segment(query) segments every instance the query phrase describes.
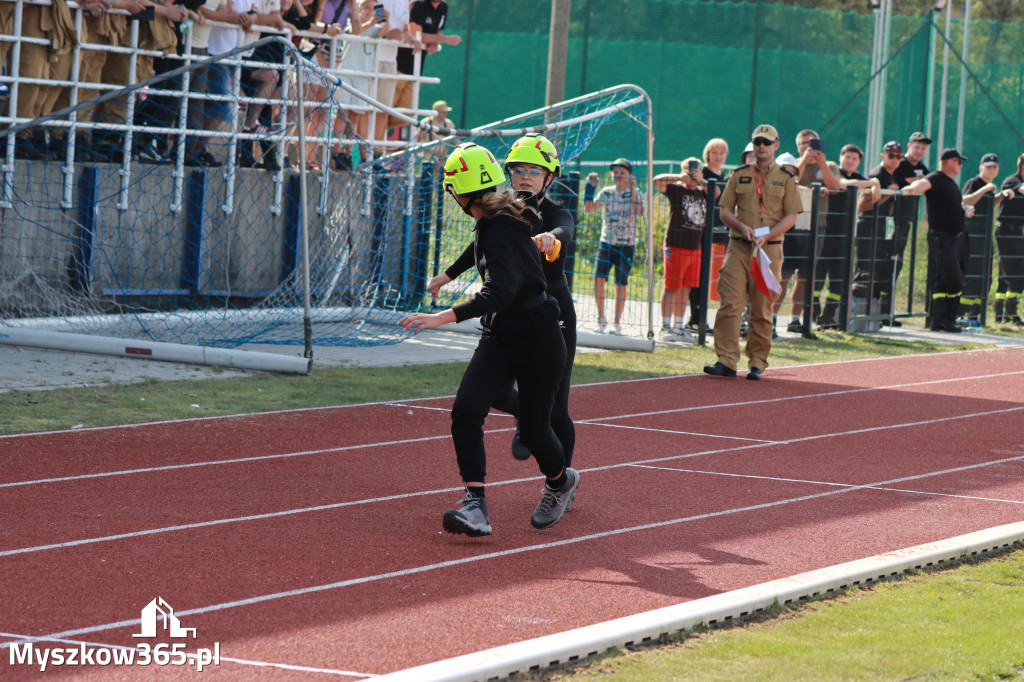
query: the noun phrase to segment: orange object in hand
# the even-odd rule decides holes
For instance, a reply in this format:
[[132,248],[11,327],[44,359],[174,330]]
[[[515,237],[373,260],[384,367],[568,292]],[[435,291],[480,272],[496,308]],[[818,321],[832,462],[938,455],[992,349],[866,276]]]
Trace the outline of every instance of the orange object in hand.
[[[560,253],[561,243],[559,239],[555,239],[551,250],[544,256],[548,262],[554,262],[559,257]],[[539,249],[541,246],[541,240],[539,236],[533,238]]]

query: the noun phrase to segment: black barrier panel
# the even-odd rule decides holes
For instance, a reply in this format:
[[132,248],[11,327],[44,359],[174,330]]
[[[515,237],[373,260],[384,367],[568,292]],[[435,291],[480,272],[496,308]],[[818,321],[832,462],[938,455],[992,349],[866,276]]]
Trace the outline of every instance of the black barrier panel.
[[[883,195],[879,203],[860,215],[856,225],[854,274],[852,280],[852,294],[855,300],[878,301],[880,314],[867,316],[892,322],[892,318],[906,317],[913,314],[914,263],[917,258],[916,242],[918,223],[919,196]],[[901,282],[899,276],[904,267],[904,260],[908,260],[907,277]],[[896,308],[893,302],[904,298],[906,303],[902,310]],[[905,253],[910,241],[909,256]]]

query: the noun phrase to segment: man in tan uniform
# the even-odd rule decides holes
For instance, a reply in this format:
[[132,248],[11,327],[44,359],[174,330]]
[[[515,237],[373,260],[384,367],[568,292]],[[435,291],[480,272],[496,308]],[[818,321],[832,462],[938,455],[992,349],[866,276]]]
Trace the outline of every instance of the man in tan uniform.
[[742,166],[733,173],[726,185],[719,202],[721,220],[730,229],[730,241],[720,273],[718,287],[722,302],[715,319],[714,339],[718,362],[704,367],[704,372],[716,376],[735,377],[740,356],[739,337],[742,313],[749,300],[750,306],[749,334],[746,346],[749,368],[746,379],[759,380],[768,364],[767,360],[771,347],[773,301],[757,288],[751,270],[751,261],[759,247],[770,258],[772,274],[779,280],[783,256],[783,234],[793,226],[803,207],[793,173],[775,163],[775,154],[779,146],[778,131],[772,125],[760,125],[753,131],[752,140],[755,157],[754,163]]

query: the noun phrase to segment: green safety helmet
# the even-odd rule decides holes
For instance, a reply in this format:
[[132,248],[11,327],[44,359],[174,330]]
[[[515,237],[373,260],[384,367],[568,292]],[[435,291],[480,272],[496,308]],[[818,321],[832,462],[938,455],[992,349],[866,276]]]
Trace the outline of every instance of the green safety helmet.
[[478,191],[496,187],[505,181],[505,175],[501,166],[489,150],[472,142],[468,142],[459,145],[449,156],[444,167],[444,184],[451,187],[456,194],[465,195]]
[[557,177],[560,173],[560,160],[555,146],[545,137],[537,132],[525,135],[515,142],[509,152],[505,162],[506,167],[514,163],[528,163],[538,165],[545,168]]

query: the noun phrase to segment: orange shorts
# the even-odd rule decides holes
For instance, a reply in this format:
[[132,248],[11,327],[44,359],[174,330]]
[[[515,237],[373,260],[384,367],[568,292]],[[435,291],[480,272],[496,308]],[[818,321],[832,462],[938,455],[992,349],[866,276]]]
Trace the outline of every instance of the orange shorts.
[[700,278],[701,251],[666,246],[663,250],[664,258],[664,277],[666,290],[678,290],[684,287],[695,288],[699,286]]

